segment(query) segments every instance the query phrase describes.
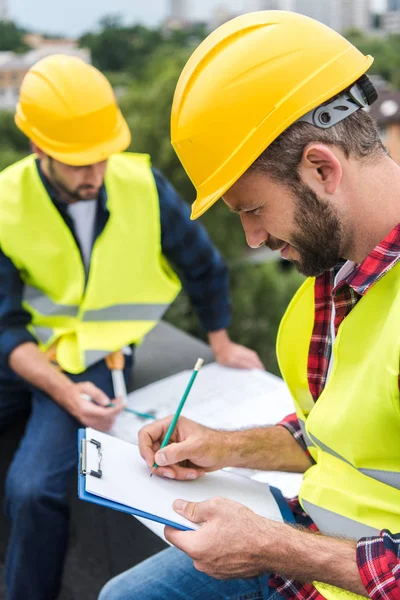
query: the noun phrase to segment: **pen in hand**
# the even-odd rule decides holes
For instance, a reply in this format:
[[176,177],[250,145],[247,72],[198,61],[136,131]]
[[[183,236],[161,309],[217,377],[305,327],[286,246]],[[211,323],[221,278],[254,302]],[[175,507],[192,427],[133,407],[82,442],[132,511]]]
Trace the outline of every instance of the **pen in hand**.
[[[167,446],[169,442],[177,423],[179,417],[185,403],[198,372],[203,364],[205,360],[199,358],[196,363],[194,368],[190,379],[186,388],[176,411],[160,447],[160,450],[166,446]],[[153,466],[154,470],[158,468],[156,461]],[[150,476],[151,478],[153,473],[151,473]]]
[[[141,412],[135,410],[124,406],[123,411],[134,415],[142,419],[150,419],[154,420],[156,418],[154,414]],[[85,393],[81,393],[80,395],[84,400],[97,404],[89,394]],[[106,408],[110,407],[114,407],[116,405],[112,402],[105,407]]]

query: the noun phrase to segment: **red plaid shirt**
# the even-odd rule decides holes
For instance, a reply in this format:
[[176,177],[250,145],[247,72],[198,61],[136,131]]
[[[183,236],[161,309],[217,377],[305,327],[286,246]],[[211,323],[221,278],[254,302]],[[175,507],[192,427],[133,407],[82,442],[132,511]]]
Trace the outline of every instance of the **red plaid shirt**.
[[[343,263],[339,264],[335,269],[326,272],[315,280],[315,315],[308,360],[308,381],[312,396],[316,402],[327,381],[332,346],[331,331],[331,322],[333,303],[335,307],[335,331],[363,295],[400,260],[400,223],[389,234],[383,241],[378,244],[362,263],[358,265],[342,280],[334,287],[334,280]],[[363,538],[357,544],[357,562],[361,579],[370,598],[374,600],[400,600],[400,533],[392,534],[384,529],[379,536]],[[284,597],[291,600],[322,600],[323,597],[312,584],[305,584],[275,576],[269,583]],[[317,531],[317,527],[302,509],[297,498],[289,501],[298,523],[312,531]],[[288,416],[281,422],[305,448],[303,437],[296,414]]]

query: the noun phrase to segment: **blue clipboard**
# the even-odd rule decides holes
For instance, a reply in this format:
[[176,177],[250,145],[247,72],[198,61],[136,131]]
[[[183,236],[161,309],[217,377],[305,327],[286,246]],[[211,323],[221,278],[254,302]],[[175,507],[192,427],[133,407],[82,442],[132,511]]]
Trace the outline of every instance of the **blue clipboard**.
[[[86,491],[86,477],[91,475],[86,473],[83,463],[82,442],[86,442],[86,429],[78,429],[78,497],[82,500],[106,507],[135,516],[141,517],[147,519],[185,531],[189,531],[194,530],[179,523],[164,519],[156,515],[136,509],[126,505],[111,501]],[[270,489],[279,507],[284,521],[288,523],[295,524],[295,519],[281,491],[277,488],[270,486]]]

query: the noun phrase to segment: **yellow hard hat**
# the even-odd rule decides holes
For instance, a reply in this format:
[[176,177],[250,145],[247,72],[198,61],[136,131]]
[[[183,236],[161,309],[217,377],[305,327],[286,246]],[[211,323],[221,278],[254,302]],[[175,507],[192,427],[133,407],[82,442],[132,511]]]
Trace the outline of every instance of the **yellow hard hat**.
[[68,165],[79,166],[93,164],[104,160],[112,154],[126,149],[130,143],[131,136],[128,126],[119,109],[110,83],[97,69],[76,57],[57,54],[46,57],[38,62],[28,71],[23,80],[15,116],[16,125],[44,152],[55,159]]
[[260,11],[242,15],[222,25],[208,36],[193,53],[182,72],[176,88],[171,115],[171,142],[181,162],[197,191],[197,197],[192,208],[192,218],[197,218],[219,199],[248,168],[269,144],[300,117],[347,88],[365,73],[373,61],[372,57],[363,55],[353,45],[332,29],[308,17],[287,11]]

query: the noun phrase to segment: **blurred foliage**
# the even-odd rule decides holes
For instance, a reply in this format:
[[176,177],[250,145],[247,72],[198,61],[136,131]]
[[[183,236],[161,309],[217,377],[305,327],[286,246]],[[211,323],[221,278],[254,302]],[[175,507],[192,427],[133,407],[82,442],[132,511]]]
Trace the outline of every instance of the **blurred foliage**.
[[400,89],[400,34],[393,34],[386,37],[364,33],[358,30],[349,30],[346,34],[347,39],[351,42],[363,53],[374,57],[374,62],[368,72],[370,74],[379,75],[398,89]]
[[117,15],[109,15],[102,18],[99,24],[99,31],[95,33],[91,32],[82,35],[79,41],[80,46],[91,49],[93,64],[103,71],[126,72],[137,78],[142,74],[153,54],[159,52],[162,47],[166,52],[170,49],[178,50],[197,45],[206,35],[206,26],[199,22],[188,28],[166,31],[159,29],[150,29],[139,24],[129,26],[123,25],[121,17]]
[[[279,374],[275,350],[276,336],[280,320],[293,295],[304,278],[293,269],[282,269],[280,263],[275,261],[262,264],[257,264],[245,262],[233,263],[230,270],[231,288],[231,296],[233,312],[232,324],[229,330],[232,339],[252,348],[258,352],[268,371]],[[166,313],[166,320],[196,336],[207,339],[197,320],[186,294],[182,293]]]
[[8,112],[0,111],[0,171],[11,164],[23,158],[29,151],[29,142],[25,136],[15,125],[14,122],[13,115]]
[[[177,81],[190,52],[188,49],[171,50],[162,48],[153,54],[147,65],[141,81],[134,80],[121,98],[120,105],[132,133],[132,141],[130,150],[137,152],[146,152],[151,155],[153,164],[163,172],[187,201],[192,202],[195,196],[195,192],[170,143],[170,113],[173,96]],[[238,216],[230,213],[222,203],[217,203],[213,209],[205,214],[202,220],[212,239],[226,258],[231,259],[243,256],[243,252],[247,247],[242,228]]]
[[0,20],[0,51],[13,51],[19,53],[29,51],[29,47],[24,43],[23,38],[26,32],[27,31],[19,27],[11,21]]

